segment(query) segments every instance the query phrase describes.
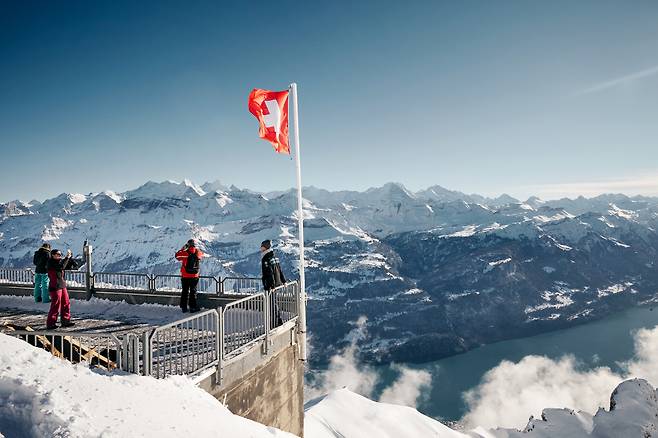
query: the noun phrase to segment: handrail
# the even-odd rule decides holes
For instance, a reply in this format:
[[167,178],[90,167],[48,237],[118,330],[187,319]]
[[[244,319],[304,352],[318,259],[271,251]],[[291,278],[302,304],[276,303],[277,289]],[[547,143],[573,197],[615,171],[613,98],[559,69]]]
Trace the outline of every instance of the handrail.
[[268,330],[270,331],[283,324],[293,319],[299,315],[298,303],[299,285],[297,281],[292,281],[267,292],[269,299],[269,303],[270,311],[268,321]]
[[116,290],[114,289],[141,291],[151,291],[151,278],[150,274],[138,273],[104,272],[94,272],[92,275],[92,283],[94,290]]
[[0,284],[19,285],[34,284],[34,272],[29,268],[24,269],[12,268],[0,268]]
[[[131,272],[112,272],[98,271],[90,274],[83,270],[71,270],[66,272],[71,282],[68,288],[73,289],[91,288],[95,290],[126,290],[146,292],[178,292],[181,287],[179,274],[155,274]],[[261,279],[253,277],[241,277],[233,276],[225,277],[200,275],[197,289],[198,293],[226,294],[247,294],[262,291]],[[22,286],[34,284],[34,271],[30,268],[0,268],[0,284]],[[85,281],[89,275],[89,282]]]
[[261,292],[232,302],[223,307],[220,311],[220,318],[224,343],[222,351],[222,358],[224,359],[230,356],[235,356],[253,344],[265,338],[267,334],[267,315],[268,307],[265,293]]
[[152,331],[149,337],[148,347],[149,355],[148,359],[149,367],[147,373],[157,378],[178,374],[189,375],[196,374],[219,363],[220,353],[220,327],[219,316],[216,310],[208,310],[158,327]]
[[220,292],[223,294],[249,294],[263,291],[262,279],[255,277],[245,277],[227,276],[225,277],[221,277],[220,284],[221,282]]
[[[181,287],[180,281],[181,277],[180,274],[157,274],[152,276],[152,291],[179,291]],[[219,277],[200,275],[197,287],[197,292],[202,293],[211,293],[215,294],[219,293],[221,281]]]

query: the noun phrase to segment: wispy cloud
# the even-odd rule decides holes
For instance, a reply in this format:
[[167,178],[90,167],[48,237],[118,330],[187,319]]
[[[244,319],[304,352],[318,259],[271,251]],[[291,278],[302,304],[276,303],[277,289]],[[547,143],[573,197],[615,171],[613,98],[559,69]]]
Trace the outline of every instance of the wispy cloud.
[[658,75],[658,64],[649,68],[607,81],[598,83],[579,91],[574,94],[577,95],[581,95],[599,92],[602,91],[619,86],[626,85],[641,79],[656,75]]
[[598,367],[588,370],[583,370],[582,364],[570,355],[557,360],[541,356],[526,356],[520,362],[503,361],[497,366],[486,373],[479,385],[464,395],[469,411],[460,422],[468,427],[510,427],[521,428],[525,426],[531,414],[538,418],[544,408],[555,407],[563,407],[595,413],[599,407],[607,407],[609,403],[608,395],[621,381],[635,377],[644,378],[654,386],[658,384],[658,369],[655,365],[658,360],[658,326],[652,329],[641,329],[635,335],[635,355],[630,361],[620,364],[623,372],[613,372],[609,367]]
[[631,196],[635,195],[654,196],[658,196],[658,174],[648,175],[611,180],[576,182],[525,186],[522,191],[536,195],[543,199],[554,199],[566,197],[573,198],[580,196],[591,197],[609,193],[622,193]]
[[[380,381],[380,375],[376,368],[370,365],[359,362],[358,357],[359,343],[367,338],[367,317],[361,316],[358,320],[352,323],[356,326],[348,335],[349,345],[337,354],[331,357],[328,368],[313,381],[305,386],[304,394],[306,401],[345,387],[354,392],[369,398],[374,398],[375,388]],[[400,375],[396,380],[383,390],[380,397],[380,401],[389,403],[415,407],[421,398],[428,394],[432,378],[430,372],[423,370],[416,370],[400,365],[393,365],[390,367]]]

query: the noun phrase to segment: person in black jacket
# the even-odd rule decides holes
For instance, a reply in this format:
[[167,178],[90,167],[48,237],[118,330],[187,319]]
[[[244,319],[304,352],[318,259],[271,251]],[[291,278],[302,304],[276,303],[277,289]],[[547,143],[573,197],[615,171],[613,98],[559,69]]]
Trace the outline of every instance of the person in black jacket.
[[51,300],[51,304],[47,319],[47,329],[51,330],[56,328],[58,314],[61,314],[61,323],[62,327],[68,327],[75,324],[71,321],[70,304],[64,272],[66,270],[77,269],[77,263],[73,260],[71,251],[68,249],[66,257],[62,258],[62,252],[55,249],[51,251],[51,257],[48,262],[49,292]]
[[265,290],[271,290],[286,283],[284,275],[281,269],[279,259],[275,256],[274,251],[271,247],[271,240],[266,240],[261,243],[260,249],[261,253],[262,282]]
[[270,292],[270,303],[271,312],[270,323],[273,328],[282,324],[282,320],[280,312],[276,303],[276,299],[275,294],[270,291],[285,284],[286,280],[280,266],[279,259],[275,256],[270,240],[266,240],[261,243],[260,249],[262,258],[261,260],[262,278],[263,286],[265,290]]
[[35,265],[34,286],[34,298],[36,303],[40,302],[49,303],[50,301],[48,288],[49,286],[49,281],[47,267],[48,260],[50,259],[50,253],[51,247],[49,243],[45,243],[34,253],[33,260],[33,264]]

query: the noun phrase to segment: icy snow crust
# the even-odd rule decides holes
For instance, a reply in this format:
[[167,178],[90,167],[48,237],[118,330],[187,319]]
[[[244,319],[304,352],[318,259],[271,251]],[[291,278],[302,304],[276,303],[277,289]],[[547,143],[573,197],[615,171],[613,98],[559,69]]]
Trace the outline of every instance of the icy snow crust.
[[59,438],[120,437],[251,437],[255,438],[294,437],[289,434],[234,415],[217,400],[184,377],[172,377],[162,380],[134,375],[105,375],[91,370],[83,365],[74,365],[54,357],[47,352],[30,346],[23,341],[0,333],[0,436],[13,437],[55,437]]

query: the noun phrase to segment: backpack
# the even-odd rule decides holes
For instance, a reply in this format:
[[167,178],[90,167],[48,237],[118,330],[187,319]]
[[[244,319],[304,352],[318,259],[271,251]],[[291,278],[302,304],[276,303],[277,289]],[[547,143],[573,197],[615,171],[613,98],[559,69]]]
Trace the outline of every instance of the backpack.
[[192,253],[188,252],[188,255],[187,260],[185,266],[185,272],[189,274],[199,274],[200,260],[196,252],[196,251]]
[[282,274],[279,259],[276,257],[272,257],[268,262],[269,267],[271,271],[273,280],[273,286],[276,287],[281,286],[283,283],[282,278]]

